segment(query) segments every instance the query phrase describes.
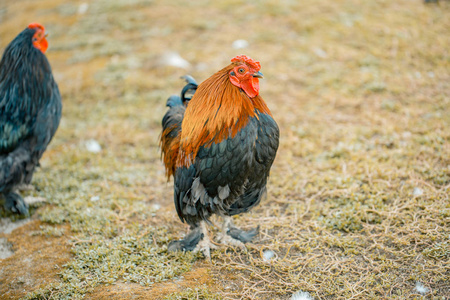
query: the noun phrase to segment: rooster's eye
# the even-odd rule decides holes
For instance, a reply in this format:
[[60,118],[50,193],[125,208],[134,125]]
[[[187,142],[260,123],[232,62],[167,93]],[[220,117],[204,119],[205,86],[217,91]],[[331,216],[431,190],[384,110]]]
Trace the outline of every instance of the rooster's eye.
[[243,68],[239,68],[238,72],[241,74],[243,74],[245,71],[245,69]]

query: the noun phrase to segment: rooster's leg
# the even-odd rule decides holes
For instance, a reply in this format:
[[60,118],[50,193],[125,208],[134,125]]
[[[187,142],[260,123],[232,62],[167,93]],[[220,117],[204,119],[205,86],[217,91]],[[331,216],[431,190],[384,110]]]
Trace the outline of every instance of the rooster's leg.
[[218,241],[223,244],[238,247],[242,249],[246,249],[244,244],[251,241],[259,232],[259,227],[252,229],[248,231],[242,230],[237,228],[233,225],[231,217],[225,215],[222,228],[222,232],[218,236]]
[[200,226],[192,228],[190,232],[184,239],[170,242],[168,247],[168,251],[184,251],[203,252],[204,256],[210,259],[210,249],[216,249],[217,247],[213,244],[211,242],[208,235],[208,232],[205,221],[200,221]]
[[206,226],[206,222],[201,220],[200,225],[200,229],[203,235],[203,237],[196,247],[193,251],[196,252],[202,252],[205,257],[209,259],[211,259],[210,250],[212,249],[216,249],[217,247],[211,241],[208,234],[208,230]]

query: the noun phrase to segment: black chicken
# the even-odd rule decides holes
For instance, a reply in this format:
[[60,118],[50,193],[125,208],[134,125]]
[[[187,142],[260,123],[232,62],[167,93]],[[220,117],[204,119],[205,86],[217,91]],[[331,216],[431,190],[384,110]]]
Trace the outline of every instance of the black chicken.
[[5,198],[5,208],[19,214],[28,215],[28,208],[22,197],[14,191],[20,184],[30,184],[33,173],[48,145],[57,130],[60,121],[62,107],[61,98],[58,87],[53,77],[50,65],[44,54],[48,46],[44,26],[33,22],[15,38],[6,48],[0,63],[0,192]]

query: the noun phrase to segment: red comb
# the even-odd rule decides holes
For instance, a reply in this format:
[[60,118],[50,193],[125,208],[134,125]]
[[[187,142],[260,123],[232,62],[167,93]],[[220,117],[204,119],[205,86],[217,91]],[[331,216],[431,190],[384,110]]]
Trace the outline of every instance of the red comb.
[[38,28],[42,30],[43,31],[45,31],[44,25],[43,27],[41,24],[37,23],[30,23],[28,26],[28,28],[33,29]]
[[260,62],[258,61],[256,61],[250,58],[245,55],[241,55],[237,56],[232,59],[231,58],[231,62],[244,62],[250,66],[258,71],[261,69]]

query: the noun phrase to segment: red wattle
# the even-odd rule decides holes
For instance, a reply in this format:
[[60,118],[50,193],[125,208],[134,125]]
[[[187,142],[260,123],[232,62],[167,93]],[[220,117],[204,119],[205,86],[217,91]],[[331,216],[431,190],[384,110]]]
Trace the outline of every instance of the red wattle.
[[253,77],[249,80],[241,83],[240,86],[250,98],[252,98],[256,97],[259,93],[259,82],[258,78]]
[[45,53],[48,47],[48,41],[44,38],[43,38],[39,41],[34,41],[33,43],[34,47],[41,51],[43,53]]
[[44,37],[40,42],[40,47],[41,45],[40,50],[44,53],[45,53],[48,47],[48,42]]

